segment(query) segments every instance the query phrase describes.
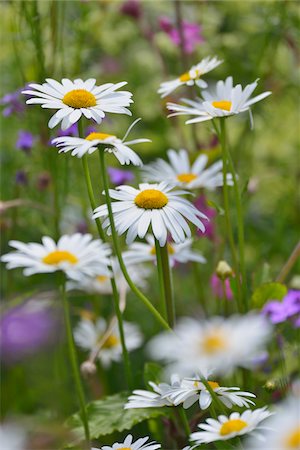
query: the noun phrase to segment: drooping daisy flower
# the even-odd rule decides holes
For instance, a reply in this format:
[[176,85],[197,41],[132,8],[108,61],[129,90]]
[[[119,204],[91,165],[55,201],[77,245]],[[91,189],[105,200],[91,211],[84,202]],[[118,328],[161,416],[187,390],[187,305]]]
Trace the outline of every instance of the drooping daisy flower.
[[22,94],[33,96],[25,102],[28,104],[41,104],[42,108],[57,109],[58,111],[53,115],[48,124],[49,128],[53,128],[61,121],[61,128],[65,130],[78,121],[82,115],[88,119],[92,119],[100,124],[107,112],[131,115],[131,112],[126,108],[133,102],[131,93],[127,91],[116,91],[128,83],[126,82],[120,82],[116,84],[108,83],[98,86],[96,84],[96,79],[89,79],[85,81],[78,79],[72,81],[65,78],[61,80],[61,83],[48,77],[45,84],[29,84],[30,90],[24,90]]
[[51,273],[57,271],[63,271],[69,279],[79,280],[84,276],[93,276],[99,274],[106,276],[111,275],[108,266],[110,263],[109,257],[111,253],[111,249],[99,239],[94,240],[90,234],[84,234],[76,233],[72,235],[63,235],[56,244],[52,238],[46,236],[42,237],[42,244],[34,243],[24,243],[13,240],[9,242],[10,246],[17,250],[2,256],[1,261],[7,263],[7,268],[12,269],[20,267],[24,268],[23,274],[27,276],[38,273]]
[[148,139],[137,139],[125,142],[125,140],[132,128],[140,119],[138,119],[128,129],[123,139],[122,139],[110,134],[94,132],[90,133],[85,139],[81,138],[68,136],[56,138],[51,142],[60,148],[59,153],[64,153],[71,152],[71,155],[80,158],[85,154],[92,154],[100,144],[106,146],[104,151],[114,154],[114,155],[122,165],[132,163],[136,166],[141,166],[142,162],[140,158],[129,146],[135,144],[148,142],[152,142]]
[[159,444],[153,441],[151,442],[145,443],[149,440],[149,436],[141,438],[134,442],[133,441],[133,436],[129,434],[125,439],[123,443],[114,443],[112,447],[110,446],[103,446],[99,449],[95,448],[92,448],[92,450],[156,450],[160,448],[161,448],[161,444]]
[[[126,240],[127,244],[131,244],[137,237],[143,238],[151,224],[154,237],[159,241],[160,246],[164,246],[167,240],[167,233],[170,232],[173,240],[177,243],[184,242],[186,238],[192,235],[186,220],[188,220],[198,227],[203,232],[205,229],[204,225],[199,218],[207,219],[207,217],[194,207],[188,200],[181,198],[187,192],[180,190],[172,191],[174,184],[162,182],[158,184],[150,184],[144,183],[139,185],[139,190],[129,186],[120,186],[113,190],[109,191],[112,199],[118,200],[112,204],[116,228],[119,236],[128,230]],[[110,224],[106,205],[102,205],[94,210],[93,218],[106,217],[103,223],[103,227],[108,229],[108,233],[110,233]]]
[[160,359],[170,363],[169,370],[173,372],[182,373],[193,376],[201,368],[214,369],[217,374],[230,373],[236,366],[251,367],[255,358],[264,350],[266,342],[271,334],[272,327],[267,320],[259,315],[253,313],[242,316],[233,316],[228,318],[214,317],[206,321],[189,318],[181,319],[174,330],[175,334],[162,333],[151,340],[149,347],[150,353],[154,359]]
[[244,446],[245,450],[264,450],[268,449],[277,450],[298,450],[300,447],[300,410],[299,397],[292,397],[292,396],[280,404],[275,414],[268,422],[269,429],[264,432],[264,441],[257,440],[255,435],[251,436]]
[[253,410],[245,410],[242,414],[234,412],[228,417],[222,415],[218,416],[218,420],[210,418],[206,420],[206,423],[197,425],[202,430],[191,434],[190,439],[194,442],[196,446],[206,443],[215,442],[215,441],[232,439],[234,437],[250,433],[254,430],[256,435],[259,435],[259,430],[265,428],[259,424],[273,414],[267,410],[266,407]]
[[[168,150],[167,153],[170,163],[167,162],[160,158],[150,164],[143,167],[143,172],[145,181],[150,181],[155,182],[166,181],[175,183],[180,186],[190,189],[201,188],[205,188],[211,190],[223,185],[222,161],[218,161],[205,169],[208,161],[208,156],[203,154],[197,157],[197,158],[193,164],[190,163],[188,152],[182,149],[177,152],[173,150]],[[227,174],[227,185],[233,185],[231,174]]]
[[163,98],[167,96],[176,89],[180,86],[184,85],[191,86],[196,85],[202,88],[207,88],[207,83],[201,79],[201,76],[211,71],[221,64],[223,61],[217,59],[217,57],[207,57],[200,61],[197,65],[192,66],[190,70],[179,77],[171,81],[163,82],[160,86],[158,92],[161,96]]
[[188,124],[205,121],[220,117],[226,117],[238,114],[245,111],[250,111],[250,106],[265,98],[271,94],[271,92],[267,91],[252,98],[249,98],[257,86],[258,80],[248,85],[243,89],[240,84],[233,87],[233,79],[230,75],[225,81],[218,81],[214,91],[206,90],[202,91],[202,96],[204,100],[200,99],[195,100],[183,99],[185,105],[183,105],[172,103],[168,103],[167,108],[173,112],[168,116],[170,117],[180,115],[191,115],[196,117],[185,122]]
[[[90,294],[112,294],[111,275],[102,275],[100,274],[93,277],[83,277],[77,281],[69,281],[67,284],[67,290],[78,290],[86,292]],[[130,264],[127,268],[131,278],[136,285],[144,289],[147,287],[147,279],[149,275],[149,269],[140,264],[136,265]],[[117,259],[113,258],[111,260],[111,264],[117,286],[119,291],[128,289],[128,286],[119,265]]]
[[[117,322],[108,335],[106,333],[107,329],[107,325],[105,320],[101,318],[94,323],[92,320],[86,318],[81,320],[74,331],[74,337],[76,344],[84,350],[92,351],[102,342],[101,350],[98,354],[98,358],[104,367],[109,367],[113,361],[117,362],[122,359],[122,349]],[[142,335],[139,329],[135,324],[124,322],[124,332],[127,350],[130,351],[137,349],[141,346],[143,339]]]
[[[156,262],[156,253],[154,237],[148,233],[145,238],[148,243],[133,243],[123,254],[124,260],[129,264],[139,264],[143,262]],[[201,263],[205,263],[206,259],[199,252],[193,251],[191,247],[193,242],[192,239],[186,239],[183,243],[177,244],[172,244],[168,243],[167,247],[169,256],[169,261],[171,266],[174,266],[176,262],[181,263],[186,263],[192,261]]]

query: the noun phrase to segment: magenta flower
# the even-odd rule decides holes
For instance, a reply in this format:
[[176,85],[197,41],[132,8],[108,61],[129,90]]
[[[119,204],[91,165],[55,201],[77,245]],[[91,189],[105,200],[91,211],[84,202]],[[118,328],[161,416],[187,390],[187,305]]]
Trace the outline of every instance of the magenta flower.
[[214,240],[215,236],[215,227],[214,220],[213,220],[217,214],[216,210],[215,209],[208,206],[207,203],[205,195],[201,195],[195,200],[194,204],[196,208],[207,216],[209,220],[206,223],[204,232],[197,230],[197,235],[200,237],[204,237],[204,236],[211,240]]
[[[184,49],[187,54],[192,54],[197,45],[204,42],[204,39],[202,35],[202,30],[201,26],[195,23],[188,22],[183,20]],[[162,30],[168,35],[171,40],[177,47],[180,46],[181,41],[180,38],[180,34],[177,28],[173,24],[171,20],[167,16],[163,16],[159,18],[159,23]]]
[[122,5],[121,4],[120,12],[125,15],[127,15],[135,19],[139,19],[141,17],[142,13],[141,5],[139,0],[126,0],[128,1],[124,1]]
[[276,324],[291,320],[295,328],[300,328],[300,290],[289,290],[287,294],[282,301],[272,300],[266,303],[262,311],[262,313],[268,317],[273,324]]
[[[214,273],[212,276],[210,281],[212,290],[215,296],[216,297],[220,299],[224,299],[224,295],[223,290],[222,283],[219,277]],[[230,282],[228,278],[225,281],[225,287],[226,297],[229,301],[233,299],[233,293],[230,286]]]
[[133,180],[134,176],[132,172],[128,170],[124,170],[111,167],[109,167],[108,170],[109,176],[112,183],[116,185],[120,185],[125,184]]

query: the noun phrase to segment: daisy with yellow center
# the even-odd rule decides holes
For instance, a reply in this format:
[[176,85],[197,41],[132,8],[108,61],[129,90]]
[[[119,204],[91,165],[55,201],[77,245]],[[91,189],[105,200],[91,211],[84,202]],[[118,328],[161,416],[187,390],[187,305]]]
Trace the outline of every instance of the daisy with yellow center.
[[66,153],[70,152],[72,156],[76,156],[81,159],[86,154],[91,154],[95,152],[100,145],[104,147],[104,151],[113,154],[122,165],[126,164],[127,165],[131,163],[136,166],[142,166],[142,162],[140,158],[130,147],[132,145],[148,142],[152,142],[149,139],[141,138],[128,141],[124,141],[136,123],[140,121],[140,119],[136,119],[131,125],[126,132],[124,137],[121,139],[112,134],[96,132],[90,133],[85,139],[76,137],[66,136],[56,138],[51,141],[59,149],[59,153]]
[[143,437],[135,441],[133,441],[133,436],[129,434],[125,439],[123,443],[115,443],[111,446],[103,446],[99,448],[101,449],[95,448],[94,447],[90,450],[157,450],[161,448],[161,445],[153,441],[154,442],[146,442],[149,440],[149,436]]
[[[123,253],[124,260],[128,264],[139,264],[145,262],[149,262],[156,263],[156,251],[154,238],[151,234],[145,235],[146,243],[136,242],[129,246],[128,250]],[[192,239],[186,239],[184,242],[179,244],[173,243],[172,244],[168,243],[167,247],[169,258],[169,262],[172,267],[177,263],[185,263],[192,261],[203,264],[207,261],[200,252],[195,251],[191,248],[193,243]]]
[[127,91],[116,91],[128,83],[122,82],[116,84],[108,83],[98,86],[96,84],[96,79],[89,79],[85,81],[78,79],[72,81],[65,78],[59,82],[53,79],[47,78],[45,83],[41,84],[29,84],[30,89],[27,89],[22,93],[31,96],[26,102],[28,104],[40,104],[43,108],[56,109],[57,111],[52,117],[48,123],[49,128],[54,128],[60,121],[63,131],[79,120],[83,116],[100,124],[107,112],[131,115],[131,112],[126,108],[133,102],[131,93]]
[[252,367],[255,360],[265,348],[266,342],[271,336],[272,328],[266,319],[257,314],[252,313],[242,316],[233,316],[228,318],[218,317],[213,317],[208,320],[198,320],[190,318],[181,319],[174,329],[175,334],[171,335],[163,333],[153,338],[149,346],[150,354],[154,359],[163,360],[170,364],[168,370],[192,376],[199,371],[200,367],[214,368],[214,374],[228,374],[237,367]]
[[[109,335],[103,338],[107,330],[107,324],[105,320],[101,318],[95,321],[85,318],[80,321],[75,329],[74,334],[75,343],[82,349],[91,353],[94,349],[98,347],[100,341],[102,342],[102,346],[98,354],[98,358],[104,367],[109,367],[112,362],[119,362],[122,358],[122,348],[117,323],[112,329]],[[140,347],[142,343],[143,339],[142,335],[138,327],[134,324],[128,322],[124,322],[124,331],[127,350],[132,351]]]
[[[186,188],[191,189],[205,188],[209,190],[213,190],[223,185],[222,165],[222,161],[218,161],[208,167],[207,168],[208,159],[207,155],[202,154],[197,157],[193,164],[190,161],[190,156],[186,150],[184,149],[177,151],[171,149],[167,151],[168,162],[160,158],[149,164],[143,167],[142,171],[144,180],[150,182],[154,182],[167,181]],[[227,173],[227,185],[232,185],[232,175]]]
[[236,412],[232,413],[229,417],[223,415],[219,416],[217,420],[211,418],[206,420],[206,423],[202,423],[197,426],[202,430],[191,434],[190,438],[194,445],[195,446],[221,440],[226,440],[255,431],[255,435],[260,435],[260,430],[265,428],[261,423],[273,414],[264,408],[253,410],[247,410],[240,414]]
[[42,238],[42,244],[34,243],[24,243],[17,241],[9,241],[9,245],[17,250],[2,256],[1,260],[6,263],[8,269],[23,267],[26,276],[38,273],[51,273],[57,271],[63,271],[67,277],[78,282],[86,277],[90,277],[100,273],[103,276],[110,276],[110,272],[108,268],[110,262],[109,258],[111,251],[108,245],[103,243],[99,240],[93,240],[91,234],[84,234],[77,233],[72,235],[65,235],[60,238],[57,243],[51,238],[46,236]]
[[[185,191],[173,190],[174,185],[163,182],[157,184],[140,184],[138,189],[128,186],[120,186],[113,190],[109,191],[111,198],[117,200],[112,205],[116,229],[119,235],[127,232],[126,243],[131,244],[138,237],[143,238],[146,234],[150,226],[154,236],[162,247],[166,244],[168,231],[175,243],[185,242],[186,237],[191,237],[191,232],[186,220],[191,222],[198,227],[202,232],[206,229],[200,219],[207,219],[207,217],[193,206],[190,202],[181,196],[187,193]],[[110,222],[108,216],[107,205],[102,205],[94,210],[93,218],[104,218],[103,227],[108,229],[108,234],[110,234]]]
[[257,88],[258,80],[248,85],[243,89],[241,85],[233,86],[233,79],[230,75],[225,81],[218,81],[214,90],[203,90],[201,93],[203,99],[192,100],[186,99],[182,99],[184,103],[183,105],[172,103],[167,103],[167,108],[172,112],[169,117],[181,115],[190,115],[196,117],[186,121],[187,124],[201,122],[213,119],[217,117],[226,117],[248,111],[251,113],[250,108],[253,104],[257,103],[271,94],[272,92],[268,91],[251,98],[252,93]]
[[207,57],[200,61],[197,65],[191,67],[189,71],[184,73],[177,78],[173,80],[162,83],[158,91],[162,98],[167,96],[180,86],[184,85],[191,86],[195,85],[201,88],[206,88],[207,84],[201,77],[207,73],[211,71],[217,67],[223,62],[216,57]]

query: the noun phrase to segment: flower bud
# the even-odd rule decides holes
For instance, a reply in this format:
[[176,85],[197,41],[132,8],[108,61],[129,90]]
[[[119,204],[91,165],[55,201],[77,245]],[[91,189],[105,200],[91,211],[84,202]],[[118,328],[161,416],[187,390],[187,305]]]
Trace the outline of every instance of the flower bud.
[[96,366],[93,362],[89,361],[86,361],[82,363],[80,368],[81,370],[81,372],[84,377],[88,377],[95,374],[97,370]]
[[234,274],[232,269],[227,262],[222,260],[223,261],[219,261],[219,262],[216,269],[216,273],[219,279],[224,280],[225,280],[228,278],[233,276]]

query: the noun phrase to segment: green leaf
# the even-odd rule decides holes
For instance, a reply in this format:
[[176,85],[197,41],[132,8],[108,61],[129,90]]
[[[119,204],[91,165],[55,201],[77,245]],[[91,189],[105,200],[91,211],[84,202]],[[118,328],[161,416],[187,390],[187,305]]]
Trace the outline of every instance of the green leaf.
[[256,288],[252,296],[252,305],[256,308],[262,308],[268,300],[282,300],[287,293],[287,287],[280,283],[273,282],[271,283],[267,283],[263,284]]
[[144,381],[146,388],[148,388],[148,386],[149,380],[158,384],[160,382],[161,378],[162,367],[159,364],[151,362],[146,362],[144,366]]
[[224,215],[224,209],[213,201],[211,200],[207,200],[207,205],[217,210],[217,211],[220,215]]
[[[166,408],[128,409],[130,410],[124,410],[124,406],[130,393],[126,392],[123,392],[107,397],[101,400],[93,401],[87,405],[87,412],[91,438],[96,439],[101,436],[108,435],[116,431],[120,432],[124,430],[129,430],[135,425],[143,421],[161,416],[168,416],[169,412]],[[79,414],[77,413],[68,419],[66,424],[78,439],[79,440],[84,439],[84,432]]]

